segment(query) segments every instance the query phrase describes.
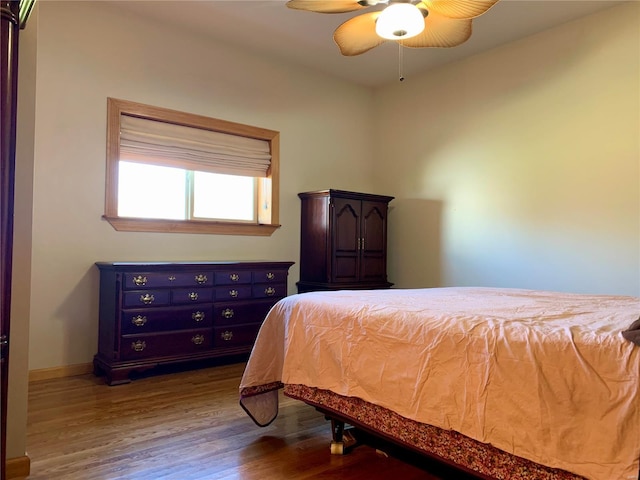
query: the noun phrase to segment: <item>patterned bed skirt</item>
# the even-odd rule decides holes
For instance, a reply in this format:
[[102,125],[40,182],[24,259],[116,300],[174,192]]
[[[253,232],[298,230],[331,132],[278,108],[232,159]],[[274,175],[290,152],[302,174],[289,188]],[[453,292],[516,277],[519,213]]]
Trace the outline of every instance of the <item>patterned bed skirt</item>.
[[510,454],[487,444],[479,442],[456,432],[417,422],[401,416],[385,408],[372,404],[358,398],[342,396],[329,391],[295,384],[285,384],[283,393],[290,398],[297,399],[328,412],[334,412],[341,417],[353,421],[354,426],[362,426],[379,433],[382,437],[409,448],[439,459],[449,464],[454,464],[484,477],[497,479],[522,480],[583,480],[585,478],[560,469],[550,468]]

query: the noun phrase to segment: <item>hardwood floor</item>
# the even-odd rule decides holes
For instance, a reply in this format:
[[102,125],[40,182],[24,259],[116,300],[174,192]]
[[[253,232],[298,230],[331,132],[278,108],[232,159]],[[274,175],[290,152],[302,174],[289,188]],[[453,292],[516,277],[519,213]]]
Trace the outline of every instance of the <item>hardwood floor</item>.
[[344,480],[400,478],[404,480],[460,480],[463,476],[438,465],[412,464],[376,453],[375,449],[363,445],[344,456],[329,455],[330,424],[313,408],[301,402],[281,396],[280,415],[269,427],[261,428],[256,426],[238,405],[238,385],[245,364],[234,364],[137,378],[130,384],[108,387],[101,378],[88,375],[30,382],[27,439],[27,451],[31,459],[31,480],[108,480],[125,479],[148,480],[219,480],[228,479],[257,480],[336,479]]

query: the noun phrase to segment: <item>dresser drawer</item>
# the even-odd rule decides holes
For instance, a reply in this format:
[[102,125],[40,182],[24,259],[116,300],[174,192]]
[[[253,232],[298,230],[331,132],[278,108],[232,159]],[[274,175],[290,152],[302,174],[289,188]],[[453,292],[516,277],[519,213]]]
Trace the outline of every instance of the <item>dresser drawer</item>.
[[225,271],[215,271],[215,285],[227,285],[246,284],[250,284],[252,280],[252,272],[243,270],[229,270]]
[[205,303],[209,303],[213,301],[213,288],[192,288],[190,289],[172,289],[171,300],[173,304],[186,304]]
[[262,323],[268,312],[274,303],[273,301],[252,301],[254,302],[234,303],[224,303],[220,304],[216,303],[214,306],[214,317],[213,322],[214,326],[219,326],[243,324],[254,323]]
[[247,325],[241,325],[221,327],[214,327],[214,336],[213,343],[214,347],[229,347],[245,345],[252,345],[257,337],[257,334],[260,328],[260,324],[251,324]]
[[121,338],[121,348],[120,346],[121,359],[130,360],[141,358],[168,356],[179,354],[186,354],[204,352],[212,346],[212,333],[211,329],[199,329],[195,330],[181,331],[178,332],[174,331],[150,334],[130,335],[123,335]]
[[124,334],[137,334],[150,333],[158,331],[195,329],[212,326],[213,310],[212,306],[203,305],[196,307],[184,307],[161,309],[147,309],[123,310],[121,322],[121,332]]
[[286,296],[287,290],[287,284],[257,284],[253,286],[252,292],[254,298],[266,298],[270,297],[275,298],[281,298]]
[[180,273],[164,272],[134,273],[124,273],[124,288],[128,290],[133,289],[167,287],[212,286],[214,278],[213,272],[207,271],[197,271],[188,273],[184,272]]
[[286,283],[287,279],[288,273],[287,271],[279,270],[258,270],[253,272],[253,279],[254,283]]
[[220,301],[239,300],[248,299],[252,297],[252,285],[230,285],[229,286],[217,287],[215,289],[215,300]]
[[127,308],[136,307],[152,307],[170,305],[170,290],[139,290],[137,291],[131,291],[123,293],[123,306]]

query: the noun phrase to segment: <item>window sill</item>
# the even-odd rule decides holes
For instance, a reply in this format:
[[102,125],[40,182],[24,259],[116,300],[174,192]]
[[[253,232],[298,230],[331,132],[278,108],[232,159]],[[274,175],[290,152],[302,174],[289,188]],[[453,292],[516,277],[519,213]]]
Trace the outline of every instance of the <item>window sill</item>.
[[113,217],[103,216],[103,219],[109,222],[116,231],[138,232],[181,233],[215,234],[224,235],[267,236],[272,235],[274,231],[280,227],[280,225],[265,224],[253,224],[222,222],[196,221],[164,220],[135,218]]

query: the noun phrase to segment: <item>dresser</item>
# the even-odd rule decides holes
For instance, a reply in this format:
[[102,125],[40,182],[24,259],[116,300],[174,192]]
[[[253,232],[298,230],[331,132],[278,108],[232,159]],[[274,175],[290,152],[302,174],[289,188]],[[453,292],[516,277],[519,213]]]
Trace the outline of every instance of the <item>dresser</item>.
[[160,365],[222,357],[232,357],[250,352],[261,324],[271,307],[280,299],[286,296],[288,271],[293,262],[160,262],[148,263],[126,262],[96,262],[100,275],[100,291],[98,352],[94,357],[94,374],[105,375],[109,385],[129,383],[131,372],[144,370]]
[[300,279],[297,285],[299,293],[317,290],[362,289],[373,289],[388,288],[394,285],[387,280],[387,219],[389,202],[395,197],[338,190],[322,190],[297,194],[301,201]]

